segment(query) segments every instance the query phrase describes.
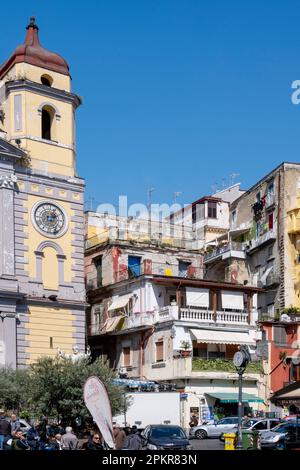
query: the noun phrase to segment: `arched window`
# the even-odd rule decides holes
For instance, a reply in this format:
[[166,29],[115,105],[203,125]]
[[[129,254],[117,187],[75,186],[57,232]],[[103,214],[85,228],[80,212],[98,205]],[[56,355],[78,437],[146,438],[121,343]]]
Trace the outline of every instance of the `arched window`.
[[51,131],[53,120],[54,114],[55,114],[53,109],[47,106],[42,109],[41,122],[41,129],[42,139],[48,140],[52,140],[51,135]]
[[42,75],[41,78],[41,83],[46,86],[51,87],[53,82],[53,79],[48,75]]

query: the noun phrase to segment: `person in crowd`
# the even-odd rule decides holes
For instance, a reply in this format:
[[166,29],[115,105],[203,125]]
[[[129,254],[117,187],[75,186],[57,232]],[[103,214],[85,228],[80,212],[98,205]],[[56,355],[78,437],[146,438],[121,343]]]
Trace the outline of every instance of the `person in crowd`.
[[56,439],[56,436],[54,435],[49,435],[47,439],[47,443],[44,450],[52,450],[56,451],[61,449],[60,448],[59,444]]
[[130,433],[131,435],[131,427],[128,425],[127,425],[123,428],[126,435],[127,437]]
[[3,450],[4,442],[8,440],[11,435],[11,426],[10,422],[6,419],[5,415],[5,411],[2,409],[0,409],[0,450]]
[[16,414],[13,414],[12,413],[10,422],[11,426],[11,435],[14,436],[16,432],[20,430],[21,429],[21,425],[19,419],[18,419]]
[[57,450],[62,450],[61,439],[62,439],[62,435],[59,433],[58,433],[55,435],[56,441],[58,443],[59,449]]
[[192,428],[198,426],[199,421],[198,420],[197,416],[193,414],[191,417],[189,424],[190,427]]
[[127,450],[140,450],[142,446],[142,440],[138,432],[137,428],[138,427],[134,425],[131,429],[131,434],[128,435],[125,440],[123,448]]
[[95,432],[91,438],[85,443],[83,444],[82,449],[83,450],[89,450],[87,451],[94,450],[104,450],[103,441],[102,436],[100,432]]
[[42,416],[40,419],[39,423],[37,425],[37,429],[40,434],[40,432],[47,433],[48,427],[48,418],[46,416]]
[[115,442],[116,450],[119,450],[123,448],[126,437],[126,434],[123,429],[122,431],[120,428],[117,424],[113,424],[113,435]]
[[16,431],[12,439],[11,448],[11,450],[30,450],[30,447],[28,442],[22,431],[18,430],[19,431]]
[[62,436],[61,440],[61,444],[62,450],[74,450],[78,449],[78,443],[79,443],[78,439],[74,433],[73,434],[73,430],[71,426],[67,426],[65,430],[67,432]]
[[40,438],[40,436],[35,426],[34,425],[27,431],[26,438],[31,450],[39,450]]

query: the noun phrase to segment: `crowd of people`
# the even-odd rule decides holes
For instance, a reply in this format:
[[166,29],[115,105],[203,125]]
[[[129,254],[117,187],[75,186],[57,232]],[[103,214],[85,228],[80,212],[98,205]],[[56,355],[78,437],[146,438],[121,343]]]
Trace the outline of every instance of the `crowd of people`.
[[[55,423],[49,424],[47,417],[42,417],[37,424],[31,424],[29,429],[23,432],[21,428],[21,423],[16,414],[11,414],[9,418],[4,410],[0,408],[0,450],[40,450],[44,451],[75,450],[98,450],[102,451],[108,449],[99,430],[94,427],[91,429],[85,429],[84,432],[76,433],[71,426],[62,427]],[[122,429],[115,423],[113,423],[113,433],[116,450],[139,450],[142,446],[142,439],[136,426],[128,427]]]

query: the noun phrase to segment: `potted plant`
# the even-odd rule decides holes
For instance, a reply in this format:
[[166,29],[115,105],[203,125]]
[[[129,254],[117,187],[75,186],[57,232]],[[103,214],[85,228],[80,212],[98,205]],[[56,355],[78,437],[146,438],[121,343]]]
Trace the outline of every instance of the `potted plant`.
[[190,342],[188,341],[181,341],[181,350],[180,348],[181,356],[184,357],[189,357],[191,354],[191,349],[192,347]]

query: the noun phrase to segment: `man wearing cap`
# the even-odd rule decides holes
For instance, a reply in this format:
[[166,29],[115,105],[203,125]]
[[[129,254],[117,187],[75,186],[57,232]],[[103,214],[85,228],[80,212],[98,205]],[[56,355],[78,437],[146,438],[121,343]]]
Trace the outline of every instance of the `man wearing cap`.
[[2,409],[0,409],[0,450],[3,450],[3,445],[6,440],[10,437],[11,437],[11,426],[9,422],[5,417],[5,411]]

